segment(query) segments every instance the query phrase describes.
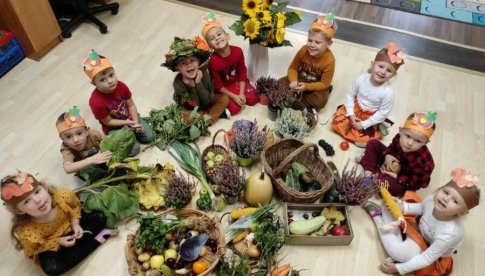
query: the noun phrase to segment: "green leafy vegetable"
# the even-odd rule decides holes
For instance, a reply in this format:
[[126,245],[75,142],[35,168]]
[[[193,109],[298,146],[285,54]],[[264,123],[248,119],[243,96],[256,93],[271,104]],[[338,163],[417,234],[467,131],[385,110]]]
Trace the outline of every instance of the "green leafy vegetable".
[[182,110],[175,103],[164,108],[157,110],[151,110],[149,114],[145,119],[152,127],[154,133],[154,137],[152,141],[152,145],[157,146],[159,149],[164,150],[174,141],[189,142],[195,141],[198,137],[211,135],[208,129],[211,118],[207,115],[202,116],[197,112],[198,106],[193,110],[190,115],[192,122],[191,124],[186,124],[182,114]]
[[109,162],[108,161],[108,166],[111,166],[112,164],[123,160],[129,156],[135,144],[136,140],[135,135],[131,129],[127,127],[124,127],[119,130],[115,131],[109,134],[101,141],[100,146],[101,151],[108,151],[112,152],[112,155]]
[[92,190],[90,194],[86,199],[83,206],[84,211],[88,213],[95,211],[102,211],[107,218],[106,227],[114,229],[117,218],[127,216],[136,212],[139,210],[139,202],[138,195],[134,192],[129,191],[127,185],[110,186],[99,193]]

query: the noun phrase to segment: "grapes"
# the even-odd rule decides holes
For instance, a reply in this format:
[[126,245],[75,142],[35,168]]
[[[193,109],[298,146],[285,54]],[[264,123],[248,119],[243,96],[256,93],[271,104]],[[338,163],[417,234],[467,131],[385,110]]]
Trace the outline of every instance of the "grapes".
[[325,151],[326,156],[334,156],[335,154],[335,152],[332,146],[324,140],[322,139],[320,139],[318,143],[321,148]]
[[176,264],[177,264],[175,259],[171,258],[170,258],[165,261],[165,262],[168,267],[172,269],[175,269],[176,268]]
[[309,217],[309,215],[305,213],[304,215],[303,213],[303,218],[306,219],[310,218]]
[[212,253],[215,253],[213,254],[217,253],[218,249],[217,245],[213,246],[210,247]]
[[312,217],[316,217],[320,215],[320,213],[315,211],[316,212],[312,212]]
[[206,245],[210,247],[216,246],[217,248],[217,241],[214,239],[211,238],[207,240]]
[[177,263],[176,261],[175,268],[176,270],[181,269],[185,267],[185,263],[181,258]]
[[288,216],[289,218],[293,217],[293,212],[288,212]]

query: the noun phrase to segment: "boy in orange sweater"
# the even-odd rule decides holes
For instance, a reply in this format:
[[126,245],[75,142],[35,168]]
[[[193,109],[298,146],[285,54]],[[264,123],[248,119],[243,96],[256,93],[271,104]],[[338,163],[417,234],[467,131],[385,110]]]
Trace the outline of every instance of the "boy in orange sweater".
[[297,93],[301,94],[301,99],[294,103],[294,108],[301,110],[306,107],[313,108],[317,110],[324,108],[327,102],[332,88],[331,83],[333,78],[335,67],[335,58],[329,47],[332,43],[332,39],[336,32],[337,26],[333,14],[329,13],[325,16],[319,16],[312,24],[308,32],[308,39],[306,44],[298,51],[288,69],[288,75],[280,80],[281,83],[286,83],[293,90]]

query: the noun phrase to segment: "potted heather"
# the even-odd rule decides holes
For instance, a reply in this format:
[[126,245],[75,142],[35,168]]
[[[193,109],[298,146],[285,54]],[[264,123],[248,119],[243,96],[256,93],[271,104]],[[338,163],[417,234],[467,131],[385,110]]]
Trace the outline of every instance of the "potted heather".
[[237,160],[240,166],[246,167],[251,165],[255,158],[259,157],[264,148],[265,141],[268,131],[265,127],[260,131],[258,130],[257,121],[252,122],[248,120],[242,119],[234,122],[232,130],[233,132],[233,137],[230,146],[231,150],[235,153]]
[[299,110],[295,110],[291,108],[283,108],[280,114],[276,120],[275,132],[279,137],[283,138],[302,139],[309,136],[309,131],[310,129],[306,121],[306,117],[304,116],[303,112]]
[[164,198],[167,207],[172,207],[179,210],[191,203],[192,197],[195,192],[196,185],[194,180],[189,177],[185,177],[181,174],[175,174],[169,179],[169,183],[166,188],[166,192]]
[[337,183],[337,188],[339,192],[339,196],[341,201],[347,204],[352,205],[362,205],[366,203],[379,189],[379,185],[377,181],[370,176],[366,177],[357,164],[349,169],[349,162],[348,160],[342,172],[342,176]]
[[261,77],[257,80],[256,85],[258,91],[263,94],[268,98],[268,115],[270,120],[275,121],[279,112],[280,112],[282,108],[288,107],[292,107],[293,103],[297,100],[298,94],[291,90],[288,85],[284,85],[279,83],[277,79],[267,76],[269,77]]
[[235,162],[228,160],[219,164],[215,169],[213,180],[213,189],[215,193],[219,193],[223,194],[228,204],[233,204],[237,202],[242,191],[243,191],[245,184],[245,178],[244,174],[239,166]]

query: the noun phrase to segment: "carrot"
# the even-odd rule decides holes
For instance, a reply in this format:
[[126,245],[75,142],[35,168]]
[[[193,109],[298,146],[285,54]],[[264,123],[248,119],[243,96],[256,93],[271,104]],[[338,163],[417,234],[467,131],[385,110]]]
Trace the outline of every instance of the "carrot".
[[291,267],[289,267],[281,271],[278,275],[279,276],[288,276],[291,270]]
[[[290,272],[291,268],[290,264],[288,263],[274,268],[271,272],[271,276],[276,276],[285,275],[285,276]],[[283,274],[283,272],[286,272],[286,274]]]
[[232,219],[234,220],[242,217],[248,215],[250,215],[256,212],[260,208],[251,207],[247,207],[249,208],[245,208],[234,210],[230,213]]

